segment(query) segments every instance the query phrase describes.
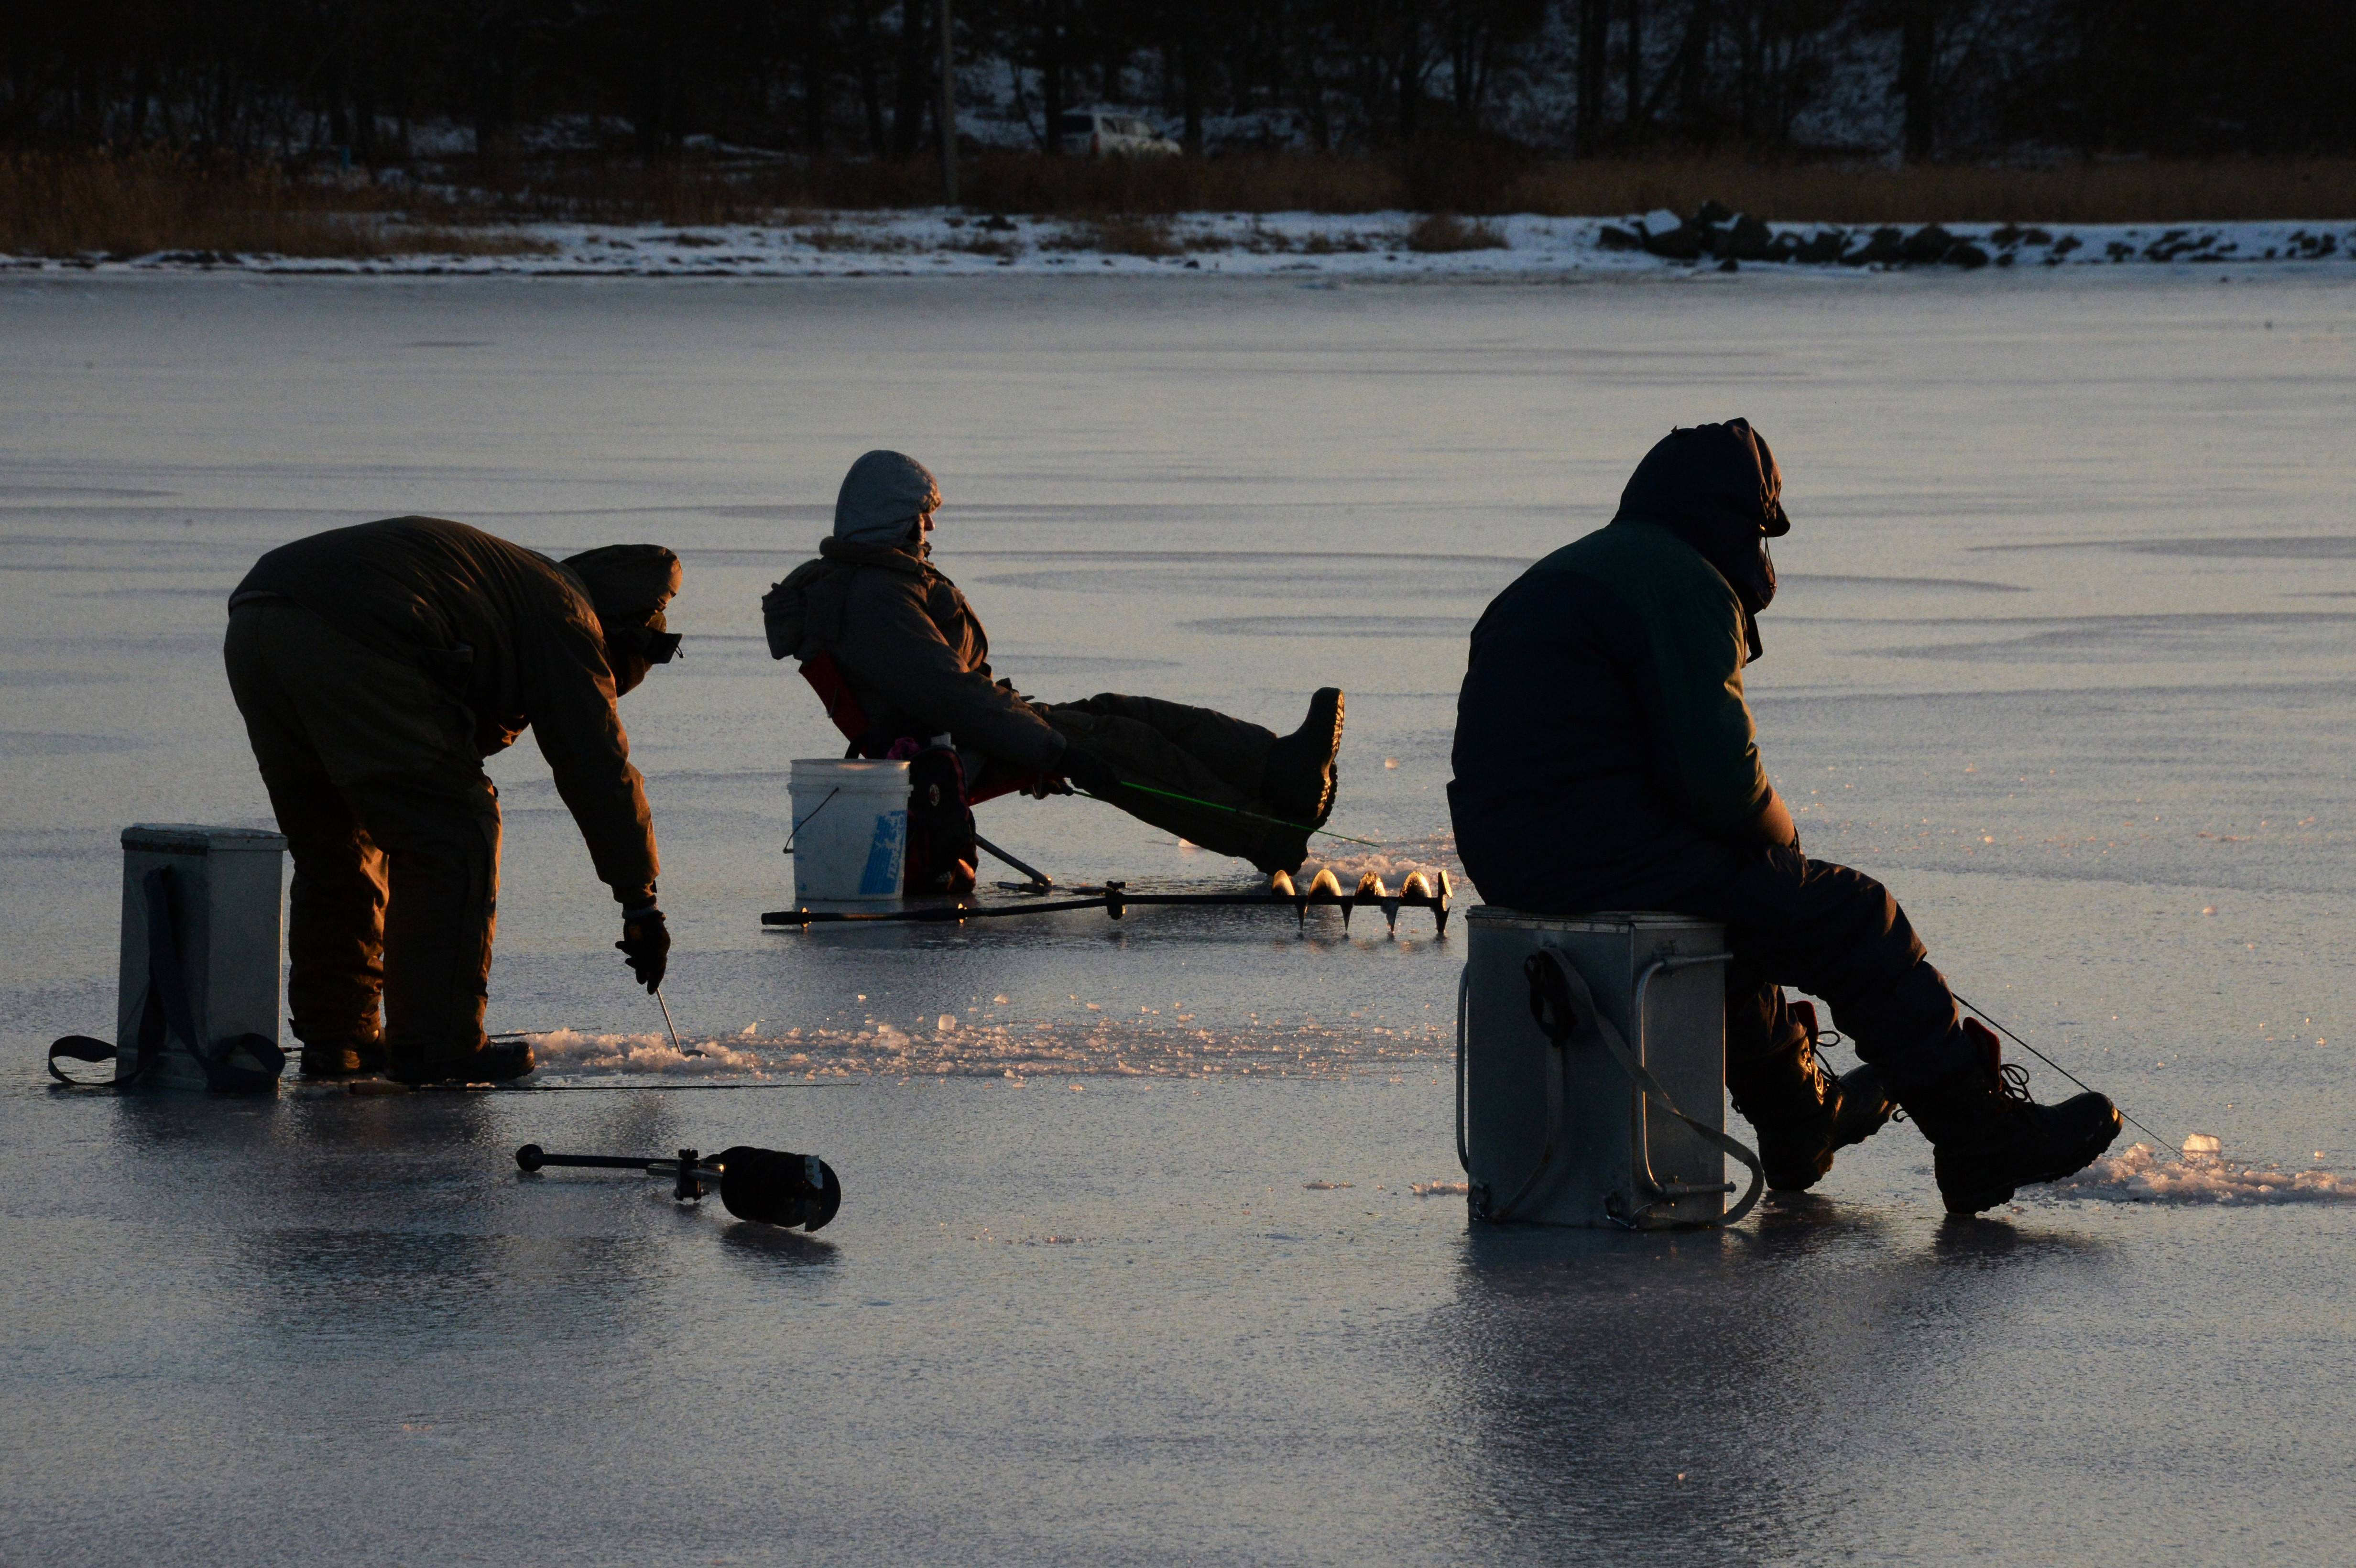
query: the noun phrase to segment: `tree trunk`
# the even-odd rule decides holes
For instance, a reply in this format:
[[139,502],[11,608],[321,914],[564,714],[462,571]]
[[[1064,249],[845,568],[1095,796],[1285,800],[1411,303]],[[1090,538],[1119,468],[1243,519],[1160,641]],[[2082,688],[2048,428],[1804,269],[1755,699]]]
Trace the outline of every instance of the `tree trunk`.
[[1610,21],[1610,0],[1580,0],[1575,129],[1575,151],[1581,156],[1594,156],[1600,150],[1605,98],[1608,91],[1608,39]]
[[1633,137],[1641,131],[1644,119],[1644,0],[1626,0],[1625,74],[1625,123]]
[[1203,51],[1193,31],[1191,22],[1181,47],[1183,89],[1183,147],[1188,155],[1200,156],[1204,147],[1203,126],[1205,105],[1203,80]]
[[872,14],[862,5],[858,12],[857,54],[856,68],[869,155],[881,158],[886,152],[887,141],[877,69],[876,49]]
[[952,0],[939,0],[936,30],[939,46],[937,105],[935,117],[938,133],[945,205],[954,208],[959,205],[957,130],[956,86]]
[[803,138],[806,151],[816,155],[825,152],[828,117],[828,63],[819,39],[813,36],[805,38],[802,53],[803,121]]
[[1908,163],[1926,162],[1933,155],[1935,137],[1935,112],[1932,82],[1935,48],[1933,0],[1906,0],[1902,17],[1898,87],[1904,101],[1903,131],[1903,156]]
[[1715,0],[1693,0],[1685,36],[1680,44],[1676,75],[1678,115],[1690,128],[1705,120],[1708,79],[1708,66],[1710,38],[1715,27]]
[[903,0],[897,53],[890,155],[896,161],[905,162],[916,155],[935,80],[928,49],[930,5],[925,0]]
[[1062,116],[1066,109],[1063,10],[1061,0],[1043,0],[1039,43],[1039,59],[1043,111],[1045,124],[1044,151],[1050,156],[1061,155],[1063,149]]

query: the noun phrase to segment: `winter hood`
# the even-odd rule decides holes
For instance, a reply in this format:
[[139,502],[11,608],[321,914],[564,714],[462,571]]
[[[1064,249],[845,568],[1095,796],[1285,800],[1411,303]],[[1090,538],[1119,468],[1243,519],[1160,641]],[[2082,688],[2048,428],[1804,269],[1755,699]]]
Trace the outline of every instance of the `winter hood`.
[[1781,471],[1767,443],[1740,418],[1725,422],[1675,429],[1646,453],[1625,487],[1614,522],[1641,521],[1665,528],[1703,556],[1733,588],[1743,608],[1749,659],[1755,660],[1763,651],[1756,617],[1774,598],[1777,578],[1766,539],[1789,533],[1791,525],[1781,501]]
[[941,495],[932,474],[918,461],[900,452],[880,449],[866,453],[851,466],[839,493],[833,525],[833,538],[848,542],[893,545],[904,540],[916,517],[938,509]]

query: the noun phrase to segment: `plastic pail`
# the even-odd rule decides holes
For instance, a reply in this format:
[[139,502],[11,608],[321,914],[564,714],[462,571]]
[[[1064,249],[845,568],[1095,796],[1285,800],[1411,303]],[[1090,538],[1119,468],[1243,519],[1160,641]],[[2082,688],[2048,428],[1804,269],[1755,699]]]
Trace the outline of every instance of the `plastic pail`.
[[798,759],[792,761],[789,776],[795,892],[797,902],[897,899],[901,894],[907,826],[908,763],[904,761]]

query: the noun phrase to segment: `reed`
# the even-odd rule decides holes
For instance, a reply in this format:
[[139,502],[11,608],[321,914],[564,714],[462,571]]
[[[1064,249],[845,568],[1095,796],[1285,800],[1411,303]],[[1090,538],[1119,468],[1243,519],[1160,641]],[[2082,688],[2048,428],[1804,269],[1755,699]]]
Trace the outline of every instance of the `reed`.
[[[1168,220],[1185,213],[1428,211],[1418,249],[1494,244],[1495,232],[1476,219],[1508,212],[1609,217],[1664,208],[1688,214],[1707,199],[1772,220],[1856,224],[1946,222],[2148,223],[2265,219],[2340,221],[2356,216],[2356,158],[2076,161],[2042,167],[1764,162],[1730,156],[1535,162],[1510,145],[1466,142],[1391,157],[1269,154],[1219,158],[1084,159],[993,152],[967,160],[961,184],[969,211],[1060,219],[1101,250],[1164,256],[1186,244]],[[937,202],[937,175],[928,165],[848,159],[460,160],[412,185],[300,176],[269,166],[235,166],[158,153],[0,155],[0,253],[49,257],[134,256],[166,251],[357,258],[418,252],[529,253],[548,249],[516,223],[810,224],[819,244],[834,232],[817,214],[922,208]]]
[[455,225],[439,210],[396,209],[385,191],[368,184],[343,186],[292,178],[274,169],[210,164],[164,154],[0,156],[0,253],[40,257],[130,257],[173,251],[220,255],[357,258],[420,253],[483,254],[544,253],[553,247],[525,233]]

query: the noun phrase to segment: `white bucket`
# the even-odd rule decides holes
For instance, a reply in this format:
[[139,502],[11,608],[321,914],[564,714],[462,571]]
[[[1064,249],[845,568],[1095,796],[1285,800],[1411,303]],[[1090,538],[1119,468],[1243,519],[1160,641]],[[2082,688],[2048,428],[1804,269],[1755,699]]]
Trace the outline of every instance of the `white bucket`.
[[907,828],[908,763],[904,761],[795,759],[788,773],[796,902],[894,900],[901,895]]

